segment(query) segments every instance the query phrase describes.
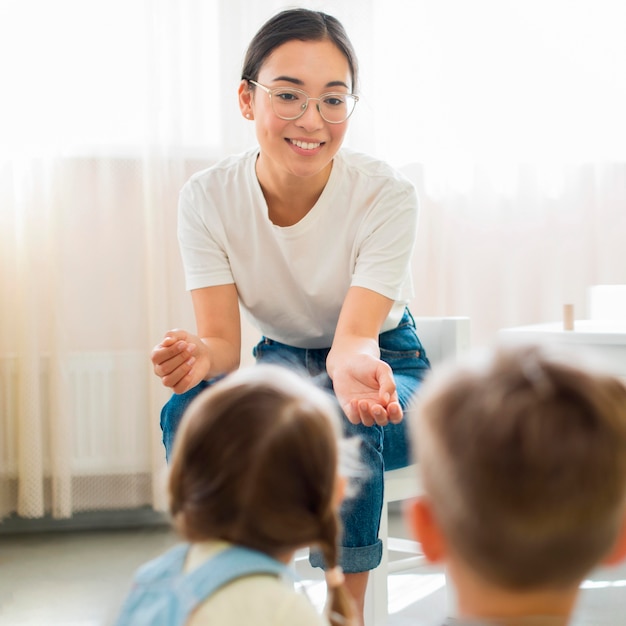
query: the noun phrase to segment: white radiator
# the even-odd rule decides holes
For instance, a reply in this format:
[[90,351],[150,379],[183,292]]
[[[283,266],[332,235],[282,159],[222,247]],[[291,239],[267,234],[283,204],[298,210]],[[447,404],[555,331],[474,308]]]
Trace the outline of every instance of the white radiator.
[[[69,425],[67,431],[71,439],[71,471],[73,476],[104,476],[114,474],[141,474],[150,472],[150,443],[151,421],[158,420],[158,415],[151,415],[149,408],[150,371],[148,355],[138,351],[71,353],[62,368],[68,394],[67,400]],[[18,364],[15,357],[0,357],[0,475],[15,476],[17,472],[17,435],[20,424],[20,404],[18,396]],[[50,464],[49,454],[51,418],[47,392],[50,388],[49,366],[44,357],[41,368],[41,401],[40,419],[43,436],[43,465],[46,475]]]

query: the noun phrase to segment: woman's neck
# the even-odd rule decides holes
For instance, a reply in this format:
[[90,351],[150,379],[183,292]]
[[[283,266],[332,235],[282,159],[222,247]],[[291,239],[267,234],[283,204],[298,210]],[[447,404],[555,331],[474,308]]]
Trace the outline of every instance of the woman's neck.
[[280,176],[273,172],[269,172],[260,163],[260,158],[257,162],[256,174],[268,207],[268,217],[275,225],[284,227],[296,224],[308,214],[320,197],[329,179],[332,168],[332,161],[318,173],[308,177],[300,177],[289,174]]

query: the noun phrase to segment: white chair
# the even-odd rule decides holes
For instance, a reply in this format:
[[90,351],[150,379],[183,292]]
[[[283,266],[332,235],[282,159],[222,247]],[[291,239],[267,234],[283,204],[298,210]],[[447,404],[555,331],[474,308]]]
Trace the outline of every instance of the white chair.
[[[365,626],[385,626],[388,618],[388,577],[390,573],[412,569],[426,562],[417,542],[388,536],[388,523],[389,503],[413,498],[419,495],[421,488],[418,482],[418,472],[416,463],[407,467],[386,472],[384,477],[385,489],[379,536],[383,544],[383,552],[380,566],[370,573],[365,605]],[[433,368],[443,360],[453,360],[470,347],[470,320],[466,317],[416,317],[415,321],[418,334]],[[390,551],[408,555],[390,562],[389,556]]]

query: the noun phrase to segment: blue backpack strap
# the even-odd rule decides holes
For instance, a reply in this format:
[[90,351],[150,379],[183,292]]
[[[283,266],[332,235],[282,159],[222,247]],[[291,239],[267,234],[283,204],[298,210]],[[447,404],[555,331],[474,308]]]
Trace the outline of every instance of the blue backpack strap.
[[176,545],[163,554],[139,567],[134,576],[132,586],[120,610],[115,626],[175,626],[179,624],[183,626],[185,619],[185,614],[180,612],[180,603],[173,588],[182,576],[184,564],[190,545],[186,543]]
[[191,545],[187,543],[180,543],[171,548],[163,554],[140,566],[133,577],[136,584],[148,584],[156,580],[166,578],[172,578],[180,575],[183,570],[184,563]]
[[287,576],[296,581],[296,573],[286,565],[264,553],[240,546],[232,546],[218,553],[194,570],[177,581],[176,590],[180,601],[186,612],[190,613],[210,596],[222,587],[232,581],[242,577],[258,574],[268,574],[278,576]]
[[261,552],[237,546],[230,547],[217,553],[201,565],[187,574],[183,572],[184,565],[190,546],[185,543],[175,546],[162,555],[140,567],[135,576],[133,586],[121,610],[116,626],[183,626],[191,613],[213,593],[231,581],[245,576],[257,574],[288,575],[295,581],[296,575],[286,565]]

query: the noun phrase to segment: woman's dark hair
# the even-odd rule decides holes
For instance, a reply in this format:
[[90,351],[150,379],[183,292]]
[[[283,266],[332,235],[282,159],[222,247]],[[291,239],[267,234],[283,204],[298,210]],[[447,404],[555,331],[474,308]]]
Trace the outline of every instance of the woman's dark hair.
[[[278,557],[304,546],[318,546],[328,568],[337,566],[340,523],[337,513],[338,441],[341,435],[338,410],[328,394],[288,369],[273,365],[257,365],[236,371],[203,392],[194,400],[185,413],[176,437],[169,477],[169,506],[175,527],[183,538],[192,542],[221,539]],[[334,612],[349,621],[354,615],[349,594],[344,584],[329,590],[330,622],[335,625]]]
[[335,18],[322,12],[299,8],[283,10],[271,18],[262,26],[250,43],[244,61],[242,73],[242,80],[257,80],[261,68],[264,62],[275,49],[285,43],[293,40],[308,41],[319,41],[328,40],[334,43],[347,59],[350,69],[352,81],[352,92],[356,94],[358,83],[358,62],[354,49],[342,24]]

